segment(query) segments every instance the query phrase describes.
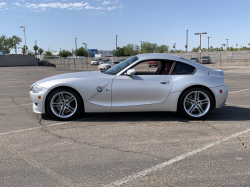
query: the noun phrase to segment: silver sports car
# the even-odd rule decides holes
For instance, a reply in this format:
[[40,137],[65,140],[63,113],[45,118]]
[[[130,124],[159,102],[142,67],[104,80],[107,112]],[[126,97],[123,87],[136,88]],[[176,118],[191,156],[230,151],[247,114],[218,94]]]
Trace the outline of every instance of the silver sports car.
[[[132,57],[126,60],[104,72],[95,71],[89,72],[79,72],[59,75],[43,79],[33,84],[30,89],[30,94],[33,104],[33,111],[36,113],[49,113],[50,115],[62,120],[69,120],[80,114],[86,113],[107,112],[128,112],[151,111],[169,111],[174,112],[178,111],[184,116],[191,119],[201,119],[206,117],[215,108],[219,108],[224,106],[228,95],[228,91],[223,79],[224,72],[221,70],[215,70],[181,57],[167,54],[140,54]],[[148,61],[159,61],[159,68],[148,68]]]

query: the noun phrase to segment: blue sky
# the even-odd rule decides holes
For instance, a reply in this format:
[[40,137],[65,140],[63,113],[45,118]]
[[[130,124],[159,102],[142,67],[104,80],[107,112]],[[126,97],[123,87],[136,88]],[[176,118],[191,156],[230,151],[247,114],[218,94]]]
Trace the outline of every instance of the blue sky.
[[[111,50],[115,48],[115,38],[118,34],[118,46],[122,47],[128,43],[132,43],[140,45],[140,41],[147,41],[159,44],[164,44],[169,45],[172,49],[173,43],[177,43],[177,49],[185,50],[186,38],[186,30],[189,30],[189,50],[199,45],[199,36],[194,35],[195,32],[207,32],[207,35],[202,36],[202,47],[207,47],[207,36],[212,37],[210,40],[210,46],[219,47],[229,39],[229,46],[247,46],[250,41],[250,13],[249,9],[250,5],[250,0],[212,0],[208,1],[188,0],[104,0],[4,0],[0,1],[0,12],[1,20],[0,33],[8,36],[17,35],[23,39],[23,30],[17,27],[22,25],[26,27],[27,41],[28,49],[32,49],[36,39],[38,46],[47,51],[50,46],[50,50],[59,51],[60,48],[70,50],[75,47],[75,37],[77,38],[79,48],[84,42],[88,44],[88,48],[94,49]],[[24,39],[21,45],[24,46]]]

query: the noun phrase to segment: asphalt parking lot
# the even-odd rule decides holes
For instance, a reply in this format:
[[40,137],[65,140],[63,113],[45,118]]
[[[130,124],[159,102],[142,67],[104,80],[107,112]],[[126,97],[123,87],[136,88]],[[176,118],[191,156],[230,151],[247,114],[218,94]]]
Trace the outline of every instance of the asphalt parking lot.
[[[145,113],[87,114],[75,121],[65,122],[57,121],[46,115],[37,115],[32,112],[32,106],[28,91],[32,83],[49,76],[70,72],[80,71],[59,66],[55,68],[47,67],[12,67],[0,68],[0,148],[0,186],[76,186],[141,186],[145,187],[160,186],[250,186],[250,69],[247,64],[235,66],[231,63],[222,65],[225,72],[225,82],[229,90],[227,105],[223,108],[214,110],[209,117],[202,121],[190,121],[178,114],[163,112]],[[218,64],[212,64],[211,67],[218,68]]]

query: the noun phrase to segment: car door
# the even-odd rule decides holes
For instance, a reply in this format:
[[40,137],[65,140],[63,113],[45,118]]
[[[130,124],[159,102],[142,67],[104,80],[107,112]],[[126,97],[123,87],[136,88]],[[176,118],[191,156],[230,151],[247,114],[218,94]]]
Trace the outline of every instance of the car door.
[[137,75],[129,76],[125,75],[121,75],[113,78],[112,89],[112,107],[136,106],[141,105],[147,105],[160,103],[167,99],[171,89],[172,85],[172,80],[171,75]]

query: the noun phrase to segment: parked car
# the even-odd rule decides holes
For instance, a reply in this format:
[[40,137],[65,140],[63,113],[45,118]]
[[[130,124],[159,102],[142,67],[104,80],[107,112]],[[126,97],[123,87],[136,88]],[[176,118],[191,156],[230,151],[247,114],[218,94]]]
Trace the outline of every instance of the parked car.
[[39,66],[45,66],[52,67],[56,67],[56,65],[49,62],[45,60],[39,60]]
[[211,59],[210,56],[202,56],[201,58],[201,62],[202,64],[206,64],[211,63]]
[[126,60],[127,59],[120,59],[116,61],[122,62]]
[[[30,95],[33,105],[33,112],[40,114],[47,113],[60,120],[70,120],[81,114],[90,113],[123,112],[163,111],[174,112],[178,111],[184,116],[188,118],[198,120],[206,118],[214,108],[224,107],[228,96],[228,91],[223,78],[224,74],[223,70],[216,70],[178,56],[167,54],[151,54],[142,54],[134,56],[114,66],[106,71],[78,72],[53,76],[38,81],[31,85],[30,91]],[[145,62],[157,60],[155,59],[159,59],[160,65],[156,72],[140,70],[135,70]],[[216,110],[212,116],[219,115],[221,112],[216,113]]]
[[98,68],[101,72],[102,71],[107,70],[116,65],[114,62],[115,61],[108,61],[104,63],[99,65]]
[[98,65],[99,63],[102,59],[95,59],[91,61],[91,65]]
[[159,67],[159,61],[148,61],[149,67],[153,67],[151,66],[155,67]]
[[104,59],[100,61],[99,60],[98,65],[103,64],[111,60],[108,59]]
[[194,61],[198,63],[199,63],[199,58],[191,58],[190,60]]

